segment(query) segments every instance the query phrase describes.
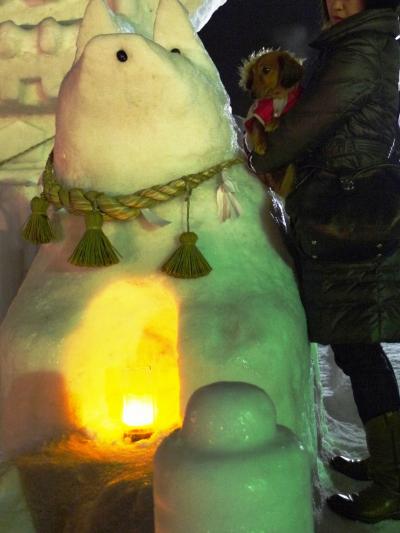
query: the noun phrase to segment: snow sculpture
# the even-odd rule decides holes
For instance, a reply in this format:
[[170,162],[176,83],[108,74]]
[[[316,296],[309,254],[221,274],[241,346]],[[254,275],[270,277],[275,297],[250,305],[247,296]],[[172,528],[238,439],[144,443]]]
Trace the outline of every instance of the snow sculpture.
[[[42,166],[44,162],[44,151],[32,148],[53,135],[54,131],[53,117],[54,109],[54,101],[57,96],[61,80],[72,64],[75,53],[75,43],[85,3],[70,5],[66,1],[60,2],[35,1],[34,4],[23,5],[20,0],[8,0],[2,8],[0,16],[0,76],[2,80],[0,91],[0,162],[6,161],[12,157],[11,164],[2,165],[8,172],[17,170],[21,176],[21,165],[18,166],[18,154],[28,151],[35,153],[35,157],[28,162]],[[135,30],[151,38],[159,0],[116,0],[111,4],[119,14],[120,22],[129,23],[129,19],[135,20]],[[187,8],[196,29],[200,30],[217,8],[227,0],[187,0],[181,2]],[[22,158],[26,169],[28,160]],[[32,126],[38,130],[32,135]],[[18,122],[18,133],[14,124]]]
[[[71,186],[81,186],[116,194],[127,193],[203,169],[205,156],[209,167],[228,158],[233,154],[232,123],[223,119],[228,112],[227,96],[220,83],[217,71],[188,22],[184,11],[180,6],[166,7],[164,2],[160,2],[154,27],[154,42],[139,34],[117,33],[118,23],[105,9],[100,0],[89,4],[77,41],[77,53],[75,65],[66,76],[60,88],[56,122],[55,163],[57,175]],[[127,61],[121,62],[115,55],[121,50],[127,54]],[[93,38],[94,28],[110,34]],[[218,112],[208,112],[210,102],[217,106]],[[100,149],[98,138],[109,150]],[[94,89],[101,79],[101,91]],[[104,71],[104,61],[107,61],[107,77]],[[195,76],[200,78],[197,84],[192,82]]]
[[[9,211],[16,212],[26,211],[40,172],[53,145],[55,102],[62,79],[71,66],[74,58],[76,37],[87,1],[61,0],[50,2],[46,0],[2,0],[0,14],[0,77],[2,81],[0,88],[0,218],[6,218]],[[12,223],[0,223],[1,231],[7,231],[0,240],[0,300],[0,323],[19,287],[34,254],[34,248],[19,241],[19,230],[25,218],[25,213],[21,219],[13,216]],[[158,4],[158,0],[110,0],[110,4],[120,15],[121,22],[129,22],[129,18],[135,21],[135,29],[151,39]],[[225,0],[182,0],[182,4],[187,8],[195,27],[198,31]],[[18,199],[12,205],[9,200],[11,196]]]
[[[142,29],[146,26],[153,25],[159,0],[137,0],[135,3],[130,0],[114,0],[111,5],[116,12],[123,14],[129,19],[135,21],[136,26]],[[196,31],[199,31],[208,21],[216,10],[228,0],[182,0],[181,3],[189,13],[191,22]]]
[[163,441],[156,453],[154,464],[155,529],[157,533],[215,533],[228,532],[311,533],[313,529],[309,457],[292,432],[285,427],[276,425],[276,415],[273,403],[263,390],[249,384],[237,382],[220,382],[203,387],[195,392],[189,401],[182,429],[174,432]]
[[[158,206],[157,215],[170,223],[158,227],[144,219],[105,223],[104,231],[123,256],[119,264],[105,269],[83,269],[70,265],[67,260],[83,230],[83,219],[63,212],[57,215],[63,236],[58,242],[42,246],[2,325],[0,337],[1,369],[1,415],[2,447],[10,455],[29,449],[72,429],[81,428],[98,438],[119,439],[123,432],[120,411],[124,398],[137,383],[136,368],[152,369],[156,404],[155,430],[177,422],[178,396],[183,411],[190,395],[201,386],[218,380],[247,381],[266,390],[276,405],[279,422],[296,432],[310,450],[313,446],[312,374],[305,322],[293,274],[279,252],[283,249],[262,185],[240,165],[229,169],[229,177],[235,184],[243,213],[239,218],[220,223],[216,202],[217,178],[202,183],[192,194],[191,226],[200,235],[199,246],[214,269],[210,275],[196,280],[174,280],[160,273],[160,267],[176,246],[174,241],[184,228],[185,202],[182,196]],[[153,39],[137,33],[116,33],[114,21],[102,0],[91,0],[79,35],[77,59],[61,85],[57,115],[54,169],[62,185],[120,195],[198,171],[236,156],[237,146],[229,102],[216,69],[177,0],[159,0],[155,22],[145,33]],[[98,36],[93,36],[93,27],[102,20]]]

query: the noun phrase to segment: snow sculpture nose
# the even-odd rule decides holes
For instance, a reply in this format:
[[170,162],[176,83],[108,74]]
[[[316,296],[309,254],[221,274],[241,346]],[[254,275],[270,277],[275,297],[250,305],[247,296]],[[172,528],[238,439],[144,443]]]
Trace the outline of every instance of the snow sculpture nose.
[[157,533],[229,533],[248,531],[291,533],[311,533],[313,529],[311,497],[310,466],[306,452],[292,432],[284,427],[276,424],[275,407],[266,393],[258,387],[242,382],[219,382],[198,389],[189,400],[182,429],[174,432],[163,441],[156,453],[154,473],[155,524]]

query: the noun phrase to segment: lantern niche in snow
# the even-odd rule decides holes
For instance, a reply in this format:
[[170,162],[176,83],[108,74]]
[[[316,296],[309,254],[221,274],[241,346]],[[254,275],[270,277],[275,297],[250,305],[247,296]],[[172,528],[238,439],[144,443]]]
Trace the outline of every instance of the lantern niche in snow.
[[178,311],[175,297],[166,286],[156,279],[150,280],[127,279],[110,284],[94,299],[86,310],[80,327],[71,336],[67,344],[65,355],[70,406],[76,423],[101,440],[115,440],[129,434],[134,441],[142,434],[148,436],[155,431],[164,430],[180,423],[179,406],[179,376],[177,360]]

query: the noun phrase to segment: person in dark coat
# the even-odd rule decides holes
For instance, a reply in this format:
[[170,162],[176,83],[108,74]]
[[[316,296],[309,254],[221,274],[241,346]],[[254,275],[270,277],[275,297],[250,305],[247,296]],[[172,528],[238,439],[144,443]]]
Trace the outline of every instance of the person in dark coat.
[[395,10],[398,0],[326,0],[323,7],[327,24],[319,37],[310,45],[319,51],[316,68],[309,84],[297,105],[281,119],[279,128],[267,136],[267,153],[263,155],[251,154],[249,164],[262,180],[268,184],[268,173],[295,162],[297,175],[294,190],[286,197],[285,208],[290,220],[290,229],[295,248],[300,291],[306,313],[311,341],[331,345],[337,365],[350,377],[355,401],[366,431],[369,459],[353,461],[341,456],[331,459],[331,467],[353,478],[372,481],[372,485],[356,494],[337,494],[327,498],[331,510],[349,518],[372,523],[389,518],[400,519],[400,398],[398,385],[390,362],[381,346],[380,342],[400,342],[400,136],[398,132],[399,93],[398,86],[400,62],[398,41],[399,25]]

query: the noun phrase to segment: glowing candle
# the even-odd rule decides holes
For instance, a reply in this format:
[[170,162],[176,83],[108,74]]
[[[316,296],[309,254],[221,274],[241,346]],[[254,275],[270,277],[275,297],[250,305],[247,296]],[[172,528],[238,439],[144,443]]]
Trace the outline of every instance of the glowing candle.
[[151,396],[140,396],[132,394],[127,394],[123,400],[123,414],[122,418],[124,423],[128,426],[134,428],[139,428],[152,426],[154,422],[155,416],[154,402]]

